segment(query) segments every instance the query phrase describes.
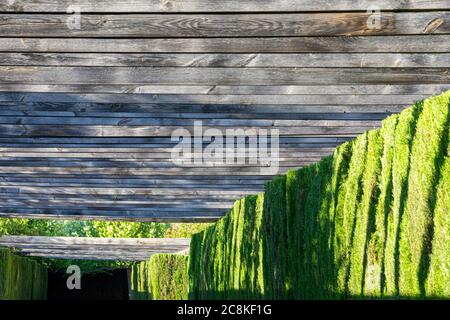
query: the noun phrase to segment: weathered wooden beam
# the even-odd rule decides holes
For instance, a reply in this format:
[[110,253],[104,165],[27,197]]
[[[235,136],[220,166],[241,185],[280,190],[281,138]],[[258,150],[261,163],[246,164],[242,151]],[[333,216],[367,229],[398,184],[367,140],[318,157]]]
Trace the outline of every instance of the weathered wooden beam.
[[447,90],[450,86],[446,84],[408,84],[392,85],[388,84],[364,85],[313,85],[309,86],[301,85],[277,85],[273,86],[267,85],[244,85],[240,86],[236,85],[231,86],[215,85],[208,86],[182,85],[163,85],[109,84],[105,85],[85,84],[16,84],[0,83],[0,92],[24,92],[47,93],[110,93],[133,94],[159,94],[168,95],[173,94],[202,95],[261,95],[265,96],[276,95],[291,95],[318,94],[323,93],[327,95],[345,94],[356,95],[374,94],[385,95],[421,95],[426,96],[438,94]]
[[158,14],[123,14],[119,15],[95,14],[86,14],[81,16],[80,28],[68,28],[68,14],[0,14],[2,25],[0,29],[0,37],[67,37],[80,37],[84,38],[93,37],[137,38],[204,37],[258,37],[315,36],[402,35],[414,35],[427,33],[440,34],[450,34],[450,12],[445,11],[419,12],[380,12],[381,18],[376,28],[368,28],[368,22],[374,14],[370,12],[328,13],[302,13],[266,14],[262,13],[254,14],[191,14],[187,15],[179,14],[162,15]]
[[225,214],[226,210],[222,209],[187,209],[182,211],[178,210],[172,210],[162,207],[163,208],[148,209],[139,211],[127,210],[114,210],[114,208],[101,210],[88,208],[69,210],[71,209],[32,208],[9,208],[0,210],[0,218],[15,218],[38,219],[51,219],[74,220],[91,220],[149,222],[182,223],[188,223],[213,222],[219,219]]
[[[96,125],[90,126],[36,125],[0,125],[0,135],[7,136],[67,136],[91,137],[95,136],[100,137],[109,137],[130,136],[134,137],[157,136],[171,136],[174,131],[181,127],[173,126],[125,126],[121,127]],[[300,127],[271,127],[273,126],[248,127],[244,128],[258,134],[258,129],[265,129],[267,130],[278,129],[280,135],[310,136],[314,135],[333,136],[343,136],[347,135],[354,136],[377,127],[373,125],[368,124],[360,126],[348,126],[322,127],[318,126]],[[242,127],[228,126],[227,129],[236,131],[242,129]],[[184,126],[183,127],[193,133],[194,126]],[[203,126],[204,130],[215,129],[216,127]]]
[[[253,175],[263,173],[262,169],[266,166],[260,166],[248,167],[244,166],[232,167],[195,167],[187,169],[183,167],[167,168],[126,168],[112,167],[106,168],[100,167],[96,168],[88,167],[43,167],[24,166],[22,167],[0,167],[0,173],[4,174],[11,173],[34,174],[47,173],[62,174],[66,173],[73,174],[110,174],[119,176],[124,175],[133,175],[137,176],[142,175],[155,175],[168,176],[178,175],[182,176],[187,175],[227,175],[231,174],[238,175]],[[279,167],[280,174],[285,171],[300,166],[296,164],[297,165]]]
[[368,52],[377,53],[448,53],[450,49],[450,35],[412,35],[410,36],[382,36],[328,37],[290,37],[236,38],[203,38],[181,39],[103,39],[75,38],[70,40],[53,38],[2,38],[0,42],[0,52],[38,52],[105,53],[256,53],[272,53],[333,52],[364,53]]
[[[359,95],[349,95],[340,94],[332,95],[318,94],[310,95],[306,94],[302,95],[206,95],[193,95],[175,94],[171,95],[153,94],[97,94],[83,93],[79,94],[61,93],[10,93],[0,92],[0,104],[7,103],[37,103],[42,102],[63,104],[61,103],[104,104],[134,104],[164,104],[159,107],[163,109],[167,104],[198,105],[215,105],[216,109],[221,104],[228,106],[233,104],[238,105],[242,108],[245,105],[307,105],[311,106],[316,105],[316,112],[323,110],[329,106],[341,105],[341,108],[345,108],[345,105],[355,105],[359,106],[364,105],[411,105],[411,102],[423,99],[426,95],[377,95],[373,94]],[[443,78],[449,76],[444,74]]]
[[[251,0],[185,0],[181,1],[171,0],[160,1],[150,0],[32,0],[13,0],[0,3],[0,11],[7,12],[37,12],[66,13],[69,8],[79,8],[81,12],[87,13],[110,12],[118,13],[129,12],[145,13],[196,12],[289,12],[314,11],[366,11],[375,4],[370,0],[304,0],[300,1],[282,0],[261,1]],[[397,10],[444,9],[448,8],[448,2],[444,0],[377,0],[376,5],[380,10]]]
[[189,249],[190,239],[178,238],[96,238],[70,237],[14,236],[2,236],[0,239],[0,246],[14,248],[18,250],[22,255],[55,258],[78,259],[113,260],[147,260],[152,254],[159,253],[177,253],[184,252]]
[[[278,68],[285,67],[312,68],[322,67],[363,68],[444,68],[450,66],[450,53],[320,53],[280,54],[262,53],[240,54],[225,54],[221,53],[215,54],[200,53],[194,54],[158,53],[62,53],[29,52],[25,53],[13,52],[2,52],[0,56],[0,66],[22,66],[97,67],[101,66],[106,67],[236,67],[247,68],[274,67]],[[210,85],[195,89],[211,93],[224,91],[227,88],[216,88],[212,90]],[[148,90],[158,94],[158,86],[154,86],[153,91],[151,86],[141,86],[141,90]]]
[[450,84],[450,68],[230,68],[176,68],[154,67],[69,67],[3,66],[0,70],[0,83],[38,83],[47,84],[62,83],[87,84],[91,83],[116,84],[126,83],[133,84],[167,84],[194,85],[199,84],[212,85],[333,85],[337,83],[346,84]]
[[[32,101],[33,96],[38,100],[44,100],[43,93],[31,96],[18,93],[0,95],[3,99],[16,100],[7,102],[0,102],[0,112],[18,112],[22,111],[31,114],[39,112],[48,112],[49,115],[61,113],[68,115],[92,115],[107,114],[111,117],[130,114],[151,115],[155,113],[160,114],[186,114],[193,113],[206,114],[210,113],[219,114],[223,113],[242,114],[266,114],[270,115],[283,114],[299,114],[303,113],[318,114],[344,114],[350,117],[356,113],[397,113],[409,106],[411,104],[387,104],[382,99],[380,104],[373,104],[368,101],[362,101],[368,104],[348,104],[354,99],[363,99],[358,95],[345,96],[347,102],[342,98],[337,98],[330,95],[325,96],[338,104],[323,103],[319,105],[313,104],[223,104],[151,103],[96,103],[67,101],[59,102]],[[49,99],[61,100],[65,98],[61,93],[56,96],[52,94]],[[101,97],[88,95],[85,100],[99,99]],[[310,92],[320,101],[319,92]],[[418,98],[423,95],[407,95],[408,98]],[[118,95],[113,95],[110,100],[118,99]],[[26,102],[17,101],[21,98],[30,100]],[[128,99],[133,99],[135,95],[128,95]],[[70,95],[71,100],[75,100],[76,96]],[[387,94],[384,99],[393,99]],[[401,94],[398,99],[406,100]],[[298,96],[301,103],[303,96]],[[322,87],[324,92],[328,87]],[[442,89],[448,87],[443,84]],[[440,93],[445,90],[435,92]]]

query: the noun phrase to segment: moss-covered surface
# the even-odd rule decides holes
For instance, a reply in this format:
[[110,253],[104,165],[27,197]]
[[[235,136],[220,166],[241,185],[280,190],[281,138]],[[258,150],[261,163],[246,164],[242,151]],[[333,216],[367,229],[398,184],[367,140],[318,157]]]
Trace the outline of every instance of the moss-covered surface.
[[450,298],[450,188],[449,127],[450,91],[417,103],[398,115],[394,115],[384,120],[380,129],[370,131],[336,149],[333,155],[312,166],[292,171],[267,183],[264,193],[239,200],[224,218],[204,231],[193,236],[191,244],[189,271],[190,281],[190,299],[234,299],[257,298],[281,299],[368,298]]
[[149,261],[142,262],[133,266],[131,270],[131,278],[130,299],[135,300],[183,300],[188,298],[188,256],[175,254],[156,254],[151,257]]
[[6,249],[0,249],[0,300],[42,300],[47,298],[47,278],[48,280],[47,268],[43,266],[35,260],[19,256]]

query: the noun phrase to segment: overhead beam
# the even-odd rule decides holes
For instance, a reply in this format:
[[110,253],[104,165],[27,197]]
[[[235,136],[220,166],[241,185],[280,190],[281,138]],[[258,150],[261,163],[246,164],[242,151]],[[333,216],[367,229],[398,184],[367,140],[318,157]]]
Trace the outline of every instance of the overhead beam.
[[[78,7],[83,12],[87,13],[112,12],[116,13],[131,12],[142,13],[197,12],[290,12],[313,11],[367,11],[374,3],[370,0],[304,0],[300,1],[282,0],[265,1],[243,0],[238,1],[232,0],[185,0],[181,1],[169,0],[162,1],[148,0],[37,0],[30,1],[25,0],[14,0],[0,3],[0,11],[7,12],[37,12],[66,13],[69,7]],[[407,1],[401,0],[379,0],[375,3],[380,10],[395,10],[444,9],[448,7],[448,2],[444,0],[411,0]]]
[[152,254],[159,253],[179,253],[186,252],[189,248],[190,239],[180,238],[111,238],[55,237],[33,236],[2,236],[0,239],[0,247],[14,248],[24,255],[51,258],[93,260],[118,260],[139,261],[148,260]]
[[153,39],[149,38],[133,39],[106,39],[74,38],[68,39],[48,38],[2,38],[0,42],[0,52],[21,52],[100,53],[217,53],[315,53],[328,52],[363,53],[367,52],[378,53],[446,53],[450,52],[450,35],[406,35],[404,36],[365,36],[343,37],[277,37],[243,38],[199,38],[181,39],[171,38]]

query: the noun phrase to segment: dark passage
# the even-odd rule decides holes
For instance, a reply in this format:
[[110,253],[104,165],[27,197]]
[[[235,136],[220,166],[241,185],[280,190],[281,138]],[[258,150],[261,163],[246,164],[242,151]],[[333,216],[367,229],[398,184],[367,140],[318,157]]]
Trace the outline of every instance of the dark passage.
[[127,269],[118,269],[100,273],[83,275],[81,279],[81,289],[79,290],[74,289],[70,291],[67,287],[66,282],[69,275],[61,272],[49,272],[48,293],[48,300],[128,300],[128,284]]

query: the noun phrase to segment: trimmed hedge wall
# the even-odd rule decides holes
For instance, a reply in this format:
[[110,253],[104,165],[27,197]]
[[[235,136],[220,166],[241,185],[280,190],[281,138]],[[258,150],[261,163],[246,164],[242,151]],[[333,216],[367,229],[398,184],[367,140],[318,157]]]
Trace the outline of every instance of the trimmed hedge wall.
[[188,256],[176,254],[156,254],[151,256],[149,261],[139,263],[133,266],[131,272],[131,289],[130,300],[184,300],[188,298]]
[[28,258],[19,256],[6,249],[0,249],[0,300],[42,300],[47,298],[47,284],[48,280],[47,268],[38,263],[38,262]]
[[290,172],[266,184],[264,193],[239,200],[225,217],[206,230],[193,236],[191,244],[189,271],[190,279],[190,299],[236,299],[259,298],[279,299],[374,298],[450,298],[450,209],[449,92],[417,103],[412,107],[384,120],[380,129],[370,131],[336,149],[333,155],[311,166]]

